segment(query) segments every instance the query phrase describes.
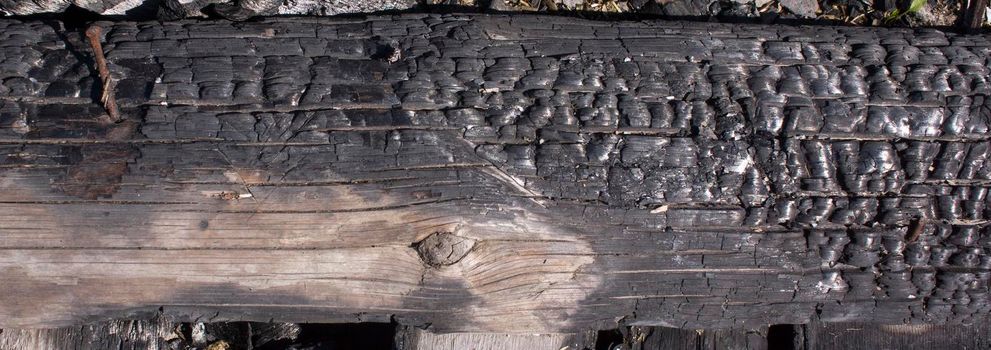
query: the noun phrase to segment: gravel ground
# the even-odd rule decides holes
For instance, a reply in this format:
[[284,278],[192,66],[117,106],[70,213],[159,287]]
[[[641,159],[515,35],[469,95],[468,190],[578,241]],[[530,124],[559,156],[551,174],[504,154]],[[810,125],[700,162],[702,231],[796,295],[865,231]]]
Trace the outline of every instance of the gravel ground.
[[[866,0],[552,0],[505,0],[507,4],[503,9],[526,11],[582,11],[640,13],[656,15],[684,17],[709,17],[739,19],[748,18],[770,23],[779,20],[815,20],[858,25],[879,25],[924,26],[934,27],[954,25],[961,10],[959,2],[951,0],[930,0],[919,11],[895,18],[889,16],[895,9],[908,7],[908,3],[901,3],[895,0],[877,0],[873,2]],[[451,3],[446,0],[432,0],[436,3]]]
[[238,20],[261,15],[332,15],[404,10],[523,11],[644,14],[674,18],[759,21],[764,23],[817,21],[821,23],[860,25],[925,26],[954,26],[961,11],[959,0],[930,0],[918,11],[895,17],[890,14],[899,9],[905,10],[913,0],[0,0],[0,13],[7,15],[27,15],[63,12],[144,19],[176,19],[190,17],[221,17]]

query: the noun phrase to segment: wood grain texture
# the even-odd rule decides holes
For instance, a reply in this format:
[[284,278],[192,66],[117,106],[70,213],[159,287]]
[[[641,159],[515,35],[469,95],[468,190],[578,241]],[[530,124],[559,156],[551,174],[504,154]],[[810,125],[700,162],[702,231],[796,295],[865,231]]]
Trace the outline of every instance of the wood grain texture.
[[799,349],[805,349],[809,350],[842,348],[849,349],[984,349],[991,347],[991,340],[988,335],[988,328],[986,324],[968,326],[950,325],[879,325],[858,323],[830,324],[811,323],[801,326],[805,341]]
[[987,318],[989,274],[987,188],[991,185],[988,39],[929,30],[757,26],[669,22],[599,22],[540,16],[406,15],[347,19],[278,18],[239,23],[208,21],[103,23],[103,43],[123,121],[113,122],[98,102],[100,84],[81,34],[47,23],[0,20],[0,327],[54,327],[118,317],[166,316],[187,319],[323,322],[393,321],[436,331],[558,333],[626,325],[689,328],[750,327],[815,320],[896,323],[974,323]]
[[[167,317],[155,317],[150,319],[140,320],[115,320],[50,329],[7,329],[0,333],[0,349],[9,350],[93,350],[101,349],[140,350],[182,350],[223,348],[244,350],[261,349],[286,349],[291,345],[305,345],[307,334],[303,334],[301,325],[289,323],[264,323],[250,322],[206,323],[201,322],[181,323]],[[331,331],[323,329],[327,337],[345,338]],[[336,342],[325,342],[334,345],[341,343],[340,339]],[[360,332],[351,332],[352,336],[359,336]]]
[[26,350],[30,349],[45,350],[106,349],[125,349],[129,350],[150,349],[179,349],[169,345],[174,341],[178,343],[180,339],[172,324],[168,322],[114,320],[109,322],[52,329],[25,329],[19,330],[5,329],[0,335],[0,349],[11,350]]
[[452,350],[461,349],[484,350],[519,349],[550,350],[573,349],[571,350],[591,349],[595,346],[594,341],[590,344],[586,344],[585,339],[577,334],[517,334],[495,333],[457,333],[437,334],[411,327],[401,330],[397,335],[395,345],[396,350]]

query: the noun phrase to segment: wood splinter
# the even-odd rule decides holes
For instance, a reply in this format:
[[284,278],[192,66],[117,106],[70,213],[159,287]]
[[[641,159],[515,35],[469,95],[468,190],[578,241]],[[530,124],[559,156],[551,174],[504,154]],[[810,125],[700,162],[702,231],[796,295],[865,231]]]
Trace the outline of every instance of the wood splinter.
[[108,68],[101,42],[102,32],[102,28],[97,25],[91,25],[85,32],[91,48],[93,50],[97,71],[102,82],[101,95],[101,102],[110,118],[115,123],[120,122],[121,120],[115,99],[114,92],[115,83],[112,78]]
[[916,219],[911,222],[908,228],[907,235],[906,233],[905,241],[910,244],[915,242],[921,235],[925,229],[925,223],[923,219]]

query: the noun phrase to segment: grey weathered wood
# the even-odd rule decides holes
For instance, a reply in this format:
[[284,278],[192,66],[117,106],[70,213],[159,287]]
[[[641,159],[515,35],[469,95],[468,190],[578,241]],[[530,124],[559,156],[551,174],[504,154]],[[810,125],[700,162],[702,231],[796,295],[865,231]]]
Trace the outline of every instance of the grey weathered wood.
[[251,323],[247,322],[182,324],[165,317],[157,317],[146,320],[115,320],[50,329],[8,329],[0,330],[0,350],[62,350],[131,349],[136,350],[159,349],[221,348],[250,350],[276,341],[285,340],[291,342],[298,336],[300,327],[296,324],[280,323]]
[[988,332],[989,328],[986,324],[960,325],[884,325],[849,323],[824,324],[814,322],[809,324],[801,326],[804,333],[805,341],[801,349],[811,350],[824,349],[956,349],[988,349],[991,345],[991,339]]
[[543,350],[557,350],[568,349],[572,350],[591,349],[595,347],[594,336],[591,340],[585,335],[572,333],[550,334],[518,334],[496,333],[457,333],[437,334],[413,327],[405,327],[397,333],[395,345],[397,350],[457,350],[462,349],[485,350],[520,349]]
[[825,27],[785,27],[669,22],[599,22],[537,16],[405,15],[346,19],[278,18],[252,22],[105,23],[103,45],[114,79],[123,122],[113,123],[96,100],[98,82],[79,34],[42,22],[0,21],[0,327],[55,327],[120,317],[146,317],[159,313],[178,319],[326,322],[393,321],[434,331],[566,333],[621,324],[686,328],[759,328],[770,324],[833,321],[952,323],[984,321],[988,313],[987,190],[990,183],[988,38],[935,31]]
[[172,322],[115,320],[114,321],[52,329],[4,329],[0,334],[0,349],[11,350],[31,350],[102,349],[173,349],[172,344],[181,342],[180,335]]

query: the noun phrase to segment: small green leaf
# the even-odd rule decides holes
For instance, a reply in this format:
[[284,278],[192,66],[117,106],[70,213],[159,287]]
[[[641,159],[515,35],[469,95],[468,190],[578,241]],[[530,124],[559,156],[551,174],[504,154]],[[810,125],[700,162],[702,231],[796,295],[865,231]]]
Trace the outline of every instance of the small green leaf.
[[922,8],[927,2],[927,0],[912,0],[912,1],[909,8],[905,13],[913,13],[917,12],[922,9]]
[[902,16],[902,14],[900,10],[899,9],[895,9],[885,15],[883,21],[886,24],[890,24],[894,22]]
[[883,20],[885,24],[890,24],[894,22],[902,17],[907,14],[917,12],[923,8],[927,2],[927,0],[912,0],[909,7],[904,11],[899,9],[895,9],[885,15]]

